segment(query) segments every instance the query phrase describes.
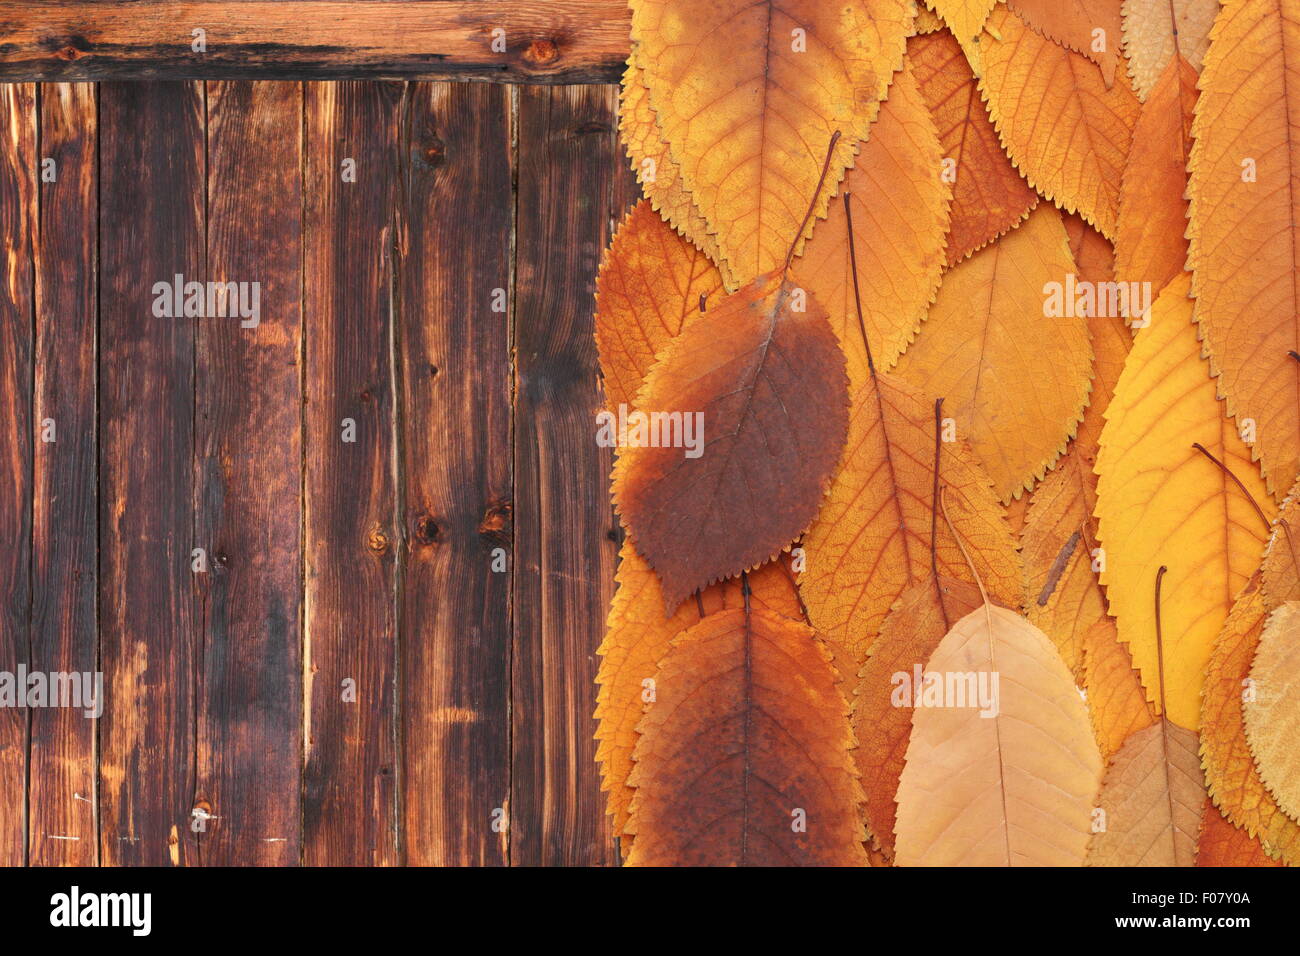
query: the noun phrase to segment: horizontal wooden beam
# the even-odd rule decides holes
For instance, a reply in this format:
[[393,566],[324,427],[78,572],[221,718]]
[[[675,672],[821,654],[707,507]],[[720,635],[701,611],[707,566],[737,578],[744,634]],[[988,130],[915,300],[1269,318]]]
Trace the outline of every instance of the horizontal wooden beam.
[[629,16],[626,0],[237,0],[130,0],[119,2],[88,0],[0,0],[0,81],[162,79],[473,79],[533,83],[616,82],[629,51]]

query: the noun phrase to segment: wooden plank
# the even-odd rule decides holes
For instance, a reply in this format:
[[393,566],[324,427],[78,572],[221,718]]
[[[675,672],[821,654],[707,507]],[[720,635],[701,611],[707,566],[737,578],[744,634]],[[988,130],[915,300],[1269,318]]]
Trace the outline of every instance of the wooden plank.
[[507,832],[503,824],[509,789],[509,707],[511,488],[510,418],[511,414],[510,335],[507,298],[511,277],[510,242],[513,209],[509,88],[483,84],[413,84],[403,121],[403,197],[399,208],[402,418],[402,459],[406,524],[401,614],[404,826],[407,863],[419,865],[497,865],[507,862]]
[[[304,313],[306,330],[306,499],[305,692],[307,700],[304,788],[304,861],[310,864],[365,865],[397,863],[396,627],[397,541],[391,310],[393,233],[402,84],[348,83],[307,85],[306,134]],[[354,169],[354,181],[343,180]]]
[[302,89],[300,83],[207,83],[208,227],[208,280],[235,284],[239,299],[215,300],[219,314],[198,319],[196,350],[196,540],[209,549],[211,573],[199,577],[203,611],[203,665],[198,704],[197,803],[214,816],[197,839],[204,865],[287,865],[300,861],[302,718],[301,621],[302,554],[301,545],[301,176]]
[[601,639],[616,559],[617,530],[608,494],[609,452],[596,446],[594,415],[602,402],[593,334],[594,280],[601,253],[634,195],[635,186],[617,142],[617,88],[572,86],[520,91],[518,199],[515,442],[515,581],[513,683],[513,773],[511,862],[526,865],[585,865],[617,862],[600,792],[594,741],[596,650]]
[[[97,580],[96,393],[97,118],[95,88],[88,84],[47,84],[40,90],[40,230],[35,252],[37,356],[35,371],[36,430],[34,473],[32,670],[93,675],[98,669],[96,590]],[[31,714],[29,859],[33,865],[94,865],[98,860],[96,734],[93,707],[34,709]]]
[[202,654],[191,553],[194,546],[193,506],[194,320],[154,316],[154,283],[201,280],[204,273],[204,113],[202,85],[170,82],[109,84],[100,86],[100,206],[101,304],[99,372],[100,433],[100,606],[102,667],[105,673],[106,703],[101,725],[101,860],[108,865],[163,865],[194,862],[196,843],[191,827],[194,794],[195,676]]
[[[630,14],[625,0],[140,0],[127,4],[73,0],[0,0],[0,79],[218,79],[469,78],[526,83],[617,82],[629,50]],[[205,49],[197,52],[195,30],[202,30]]]
[[[0,266],[0,427],[0,543],[0,595],[0,670],[15,680],[18,669],[29,661],[33,417],[32,413],[34,328],[32,248],[36,211],[36,91],[32,85],[0,84],[0,246],[5,254]],[[0,709],[0,866],[23,865],[26,857],[26,788],[28,712],[11,701]]]

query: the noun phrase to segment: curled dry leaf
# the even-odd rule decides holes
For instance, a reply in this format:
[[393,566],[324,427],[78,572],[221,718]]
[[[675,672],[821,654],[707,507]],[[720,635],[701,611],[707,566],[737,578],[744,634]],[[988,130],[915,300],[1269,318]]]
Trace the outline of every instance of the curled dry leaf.
[[1261,591],[1252,583],[1237,600],[1219,636],[1209,662],[1205,680],[1201,742],[1202,763],[1212,799],[1231,821],[1260,839],[1267,852],[1292,866],[1300,865],[1300,825],[1281,811],[1261,780],[1247,742],[1243,713],[1243,698],[1249,687],[1248,676],[1263,627],[1266,611]]
[[[895,79],[876,123],[843,182],[851,209],[846,210],[842,196],[832,203],[825,223],[820,224],[794,268],[795,281],[807,289],[827,313],[848,359],[851,383],[860,385],[867,373],[866,354],[857,315],[854,262],[862,312],[875,361],[881,370],[889,370],[913,338],[938,288],[943,267],[950,189],[939,174],[941,153],[936,127],[906,63]],[[850,219],[855,240],[851,249],[849,239]]]
[[[650,703],[655,673],[673,638],[706,616],[726,608],[744,608],[741,582],[734,578],[703,590],[698,601],[684,601],[670,617],[665,617],[663,596],[657,577],[629,542],[623,544],[616,579],[617,589],[609,611],[606,635],[598,651],[601,661],[597,679],[597,759],[602,768],[602,787],[607,793],[607,810],[613,818],[615,834],[621,834],[626,824],[633,790],[627,783],[637,737],[636,726]],[[781,562],[772,562],[749,575],[750,605],[774,616],[803,620],[792,572]]]
[[1201,823],[1207,797],[1198,754],[1198,735],[1162,719],[1156,723],[1131,735],[1107,768],[1098,800],[1104,827],[1093,834],[1086,863],[1090,866],[1193,866]]
[[690,447],[625,447],[614,469],[614,500],[638,549],[660,576],[669,612],[692,592],[766,562],[800,535],[814,519],[844,445],[848,420],[846,363],[824,312],[810,296],[801,301],[793,284],[776,276],[765,276],[722,301],[672,339],[646,380],[637,404],[655,422],[679,412],[681,423],[697,423],[698,457],[687,457]]
[[1272,491],[1279,495],[1295,481],[1300,460],[1300,421],[1296,397],[1300,389],[1300,363],[1288,356],[1300,340],[1300,294],[1295,281],[1296,251],[1300,244],[1300,150],[1292,150],[1295,117],[1300,111],[1300,74],[1288,66],[1300,61],[1300,31],[1296,25],[1297,10],[1291,0],[1226,0],[1213,30],[1197,101],[1190,169],[1190,249],[1195,315],[1229,412],[1257,435],[1252,450]]
[[1117,222],[1120,186],[1141,104],[1125,82],[1115,82],[1108,90],[1098,68],[1083,57],[1034,32],[1015,14],[999,5],[989,18],[989,25],[1002,39],[986,36],[981,44],[984,67],[980,86],[1005,149],[1032,185],[1067,211],[1076,211],[1112,240]]
[[1007,0],[1008,7],[1020,15],[1029,26],[1046,37],[1095,62],[1100,69],[1106,86],[1111,87],[1115,78],[1122,38],[1121,0]]
[[1294,820],[1300,819],[1300,749],[1296,746],[1300,737],[1300,602],[1286,602],[1272,611],[1267,618],[1250,671],[1250,692],[1244,696],[1244,719],[1247,738],[1260,778],[1279,807]]
[[898,792],[896,859],[899,866],[1076,866],[1084,862],[1091,828],[1091,813],[1101,780],[1102,765],[1082,698],[1050,640],[1021,616],[987,603],[956,622],[932,656],[926,669],[944,683],[998,674],[997,716],[985,717],[978,706],[920,706],[913,711],[913,728]]
[[1207,803],[1204,812],[1196,859],[1197,867],[1281,867],[1283,863],[1269,857],[1258,838],[1253,837],[1243,829],[1234,825],[1211,803]]
[[[776,269],[792,243],[810,233],[800,223],[810,196],[817,216],[823,216],[840,175],[852,162],[854,140],[865,139],[894,72],[900,67],[913,16],[913,0],[854,0],[834,5],[815,0],[727,0],[705,4],[690,0],[632,0],[632,32],[665,143],[681,168],[683,182],[718,241],[720,254],[740,281]],[[825,145],[835,131],[844,134],[834,154],[831,175],[817,192]]]
[[716,238],[711,234],[691,195],[683,185],[680,168],[663,140],[657,117],[650,103],[638,51],[633,48],[622,80],[619,114],[620,135],[646,198],[674,229],[705,253],[711,261],[720,266],[730,289],[734,291],[734,282],[718,249]]
[[[1098,462],[1098,534],[1106,565],[1101,575],[1121,640],[1128,644],[1152,703],[1159,689],[1154,591],[1158,569],[1168,567],[1163,583],[1165,691],[1169,719],[1187,729],[1199,729],[1201,685],[1214,641],[1234,598],[1260,563],[1269,518],[1256,513],[1256,502],[1268,516],[1273,507],[1248,451],[1225,416],[1197,339],[1185,275],[1168,286],[1151,309],[1150,327],[1141,329],[1106,414]],[[1229,474],[1193,445],[1199,444],[1233,474]]]
[[597,278],[595,333],[608,407],[632,405],[659,351],[700,313],[700,304],[721,293],[720,273],[702,252],[675,232],[652,209],[648,200],[642,200],[628,214],[608,249]]
[[635,837],[628,865],[867,865],[860,815],[862,792],[851,757],[852,739],[846,704],[826,650],[806,625],[759,610],[740,608],[714,612],[673,639],[656,675],[657,699],[641,720],[630,782],[635,789],[627,831]]
[[888,373],[877,373],[853,397],[846,455],[817,519],[802,542],[808,560],[799,587],[812,624],[831,641],[848,648],[853,660],[840,670],[855,674],[894,602],[912,585],[932,579],[931,543],[934,539],[934,565],[942,575],[973,581],[953,535],[934,514],[936,443],[940,449],[939,477],[945,487],[949,513],[989,591],[1006,604],[1018,604],[1020,571],[1014,543],[983,469],[965,442],[939,443],[932,404],[912,388]]
[[943,575],[937,580],[920,580],[905,591],[890,612],[859,673],[852,705],[852,726],[859,745],[855,754],[866,797],[864,808],[867,829],[886,859],[893,859],[897,804],[895,798],[903,768],[912,724],[911,698],[900,696],[901,674],[913,685],[917,667],[924,669],[952,622],[960,619],[983,604],[977,586]]
[[1210,31],[1219,7],[1219,0],[1125,0],[1122,11],[1124,44],[1135,89],[1142,100],[1146,99],[1171,60],[1179,54],[1199,73],[1209,44]]
[[1012,164],[1001,145],[967,59],[951,32],[944,28],[930,35],[913,37],[909,42],[909,56],[922,94],[933,115],[941,140],[944,161],[950,163],[955,177],[947,252],[948,264],[956,264],[1023,221],[1038,203],[1038,196]]
[[1044,295],[1049,284],[1063,285],[1075,268],[1058,211],[1043,205],[1026,222],[949,272],[918,338],[901,358],[895,372],[926,394],[944,397],[946,413],[954,419],[959,433],[967,437],[992,478],[997,495],[1004,500],[1019,496],[1057,460],[1082,419],[1090,388],[1092,353],[1085,318],[1074,315],[1046,316]]

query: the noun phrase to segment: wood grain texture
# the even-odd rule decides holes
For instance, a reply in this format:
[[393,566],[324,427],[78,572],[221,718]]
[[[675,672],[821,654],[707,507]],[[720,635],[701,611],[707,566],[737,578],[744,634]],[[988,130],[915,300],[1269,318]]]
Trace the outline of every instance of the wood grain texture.
[[201,653],[191,552],[194,545],[193,504],[194,323],[186,319],[154,316],[152,286],[180,274],[188,281],[204,275],[204,110],[202,85],[182,82],[139,84],[108,83],[100,86],[100,447],[100,622],[106,705],[101,722],[101,858],[105,864],[166,866],[194,862],[196,843],[191,829],[194,789],[196,675]]
[[411,84],[403,115],[398,231],[400,259],[397,302],[402,407],[400,460],[403,485],[404,563],[400,609],[403,817],[407,863],[414,865],[501,865],[508,861],[508,831],[500,825],[509,797],[510,552],[512,533],[510,330],[505,292],[510,288],[512,215],[511,90],[496,84]]
[[248,306],[257,282],[257,325],[228,298],[221,315],[199,318],[196,329],[195,506],[196,544],[209,549],[210,573],[197,576],[202,612],[202,665],[198,699],[196,803],[214,816],[197,839],[204,865],[280,865],[299,862],[302,707],[301,630],[302,553],[300,543],[302,459],[301,436],[301,157],[302,87],[294,83],[207,83],[207,278],[213,282],[241,283],[240,306]]
[[617,90],[607,87],[521,88],[519,114],[515,431],[515,533],[511,862],[519,866],[617,863],[599,786],[594,738],[596,654],[612,589],[618,534],[608,497],[609,452],[595,446],[595,416],[602,402],[594,337],[593,292],[599,257],[636,194],[633,178],[622,162],[617,141]]
[[[0,0],[0,80],[201,79],[471,78],[526,83],[617,82],[629,50],[630,12],[624,0],[278,0],[151,0],[113,5],[93,0]],[[205,30],[205,51],[194,51],[194,29]]]
[[[7,543],[0,551],[0,670],[12,673],[30,658],[29,627],[31,604],[30,564],[33,433],[32,401],[33,351],[33,303],[32,246],[36,212],[36,88],[30,85],[0,85],[0,245],[6,253],[0,278],[0,414],[6,424],[0,430],[0,541]],[[0,866],[22,865],[26,857],[27,710],[0,707]]]
[[[398,566],[392,349],[393,216],[402,84],[348,83],[307,85],[305,103],[304,314],[310,317],[306,330],[305,493],[305,671],[304,863],[333,865],[389,865],[397,862],[396,634]],[[355,181],[344,181],[344,160],[355,161]],[[345,420],[355,428],[349,442]]]
[[[97,669],[97,552],[96,417],[97,231],[93,227],[97,211],[97,109],[95,88],[88,84],[46,84],[40,89],[39,118],[41,157],[55,164],[42,170],[55,178],[40,183],[40,226],[35,248],[36,307],[35,424],[37,439],[34,446],[32,669],[93,674]],[[29,859],[33,865],[93,865],[98,861],[96,735],[93,708],[44,708],[31,710]]]

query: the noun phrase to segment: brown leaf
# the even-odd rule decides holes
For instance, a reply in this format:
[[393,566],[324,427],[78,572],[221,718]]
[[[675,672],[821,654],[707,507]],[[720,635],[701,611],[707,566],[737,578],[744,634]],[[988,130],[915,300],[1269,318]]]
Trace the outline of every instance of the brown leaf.
[[845,360],[823,311],[810,296],[803,311],[796,311],[795,286],[777,276],[766,276],[727,298],[688,327],[667,346],[639,396],[638,408],[649,415],[680,412],[682,424],[703,420],[702,446],[697,457],[687,457],[688,447],[626,447],[614,470],[614,497],[635,544],[661,578],[669,612],[690,593],[765,562],[799,536],[812,522],[845,442],[848,416]]

